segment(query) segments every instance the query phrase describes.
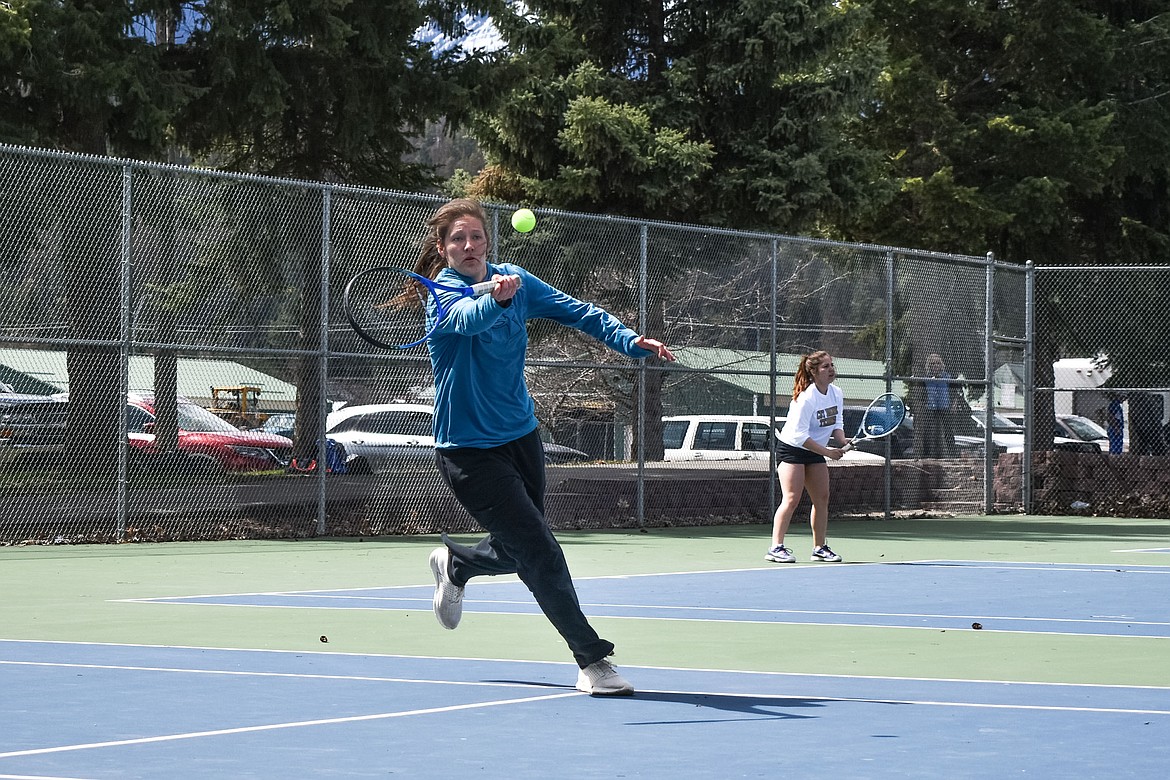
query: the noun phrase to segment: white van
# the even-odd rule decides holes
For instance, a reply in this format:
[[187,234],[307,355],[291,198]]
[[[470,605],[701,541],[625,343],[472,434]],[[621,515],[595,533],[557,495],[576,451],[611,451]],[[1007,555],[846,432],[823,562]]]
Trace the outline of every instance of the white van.
[[[663,418],[664,461],[716,460],[769,460],[769,433],[771,422],[769,417],[728,415],[688,415]],[[784,424],[784,418],[776,418],[777,431]]]
[[[770,460],[769,432],[773,421],[768,416],[754,416],[709,414],[663,417],[664,461],[691,461]],[[885,462],[883,457],[853,449],[841,459],[853,462]],[[777,435],[784,424],[786,418],[776,417],[774,429]]]

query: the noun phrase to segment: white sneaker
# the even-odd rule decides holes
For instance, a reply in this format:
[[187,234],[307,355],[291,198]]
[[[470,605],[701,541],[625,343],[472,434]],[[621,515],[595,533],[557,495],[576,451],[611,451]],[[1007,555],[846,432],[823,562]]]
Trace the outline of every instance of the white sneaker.
[[794,563],[796,559],[790,549],[782,545],[778,545],[771,548],[764,557],[766,561],[780,563]]
[[811,556],[811,560],[815,561],[836,562],[842,561],[842,557],[832,551],[827,544],[814,549]]
[[430,556],[429,563],[436,582],[436,588],[433,600],[433,609],[439,623],[445,628],[453,630],[459,625],[462,614],[462,602],[464,594],[464,587],[458,586],[451,581],[449,572],[450,550],[445,546],[435,549]]
[[609,661],[601,659],[580,670],[577,679],[576,688],[581,691],[592,695],[613,696],[626,696],[634,694],[634,687],[620,675]]

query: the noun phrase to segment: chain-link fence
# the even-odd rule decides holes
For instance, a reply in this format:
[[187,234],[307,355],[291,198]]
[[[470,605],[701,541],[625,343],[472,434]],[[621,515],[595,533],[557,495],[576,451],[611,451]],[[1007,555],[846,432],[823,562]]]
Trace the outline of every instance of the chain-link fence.
[[[366,267],[412,266],[426,221],[441,201],[432,197],[0,147],[7,225],[0,243],[0,543],[104,541],[410,533],[474,529],[438,479],[430,443],[431,372],[425,347],[393,352],[372,349],[348,329],[339,304],[346,281]],[[888,390],[907,398],[913,417],[895,434],[833,464],[833,513],[880,516],[896,512],[981,512],[1020,508],[1028,500],[1030,462],[996,432],[997,409],[1027,412],[1029,270],[995,260],[541,210],[537,230],[521,235],[507,227],[510,209],[489,205],[494,258],[519,264],[570,295],[597,303],[640,332],[661,337],[675,349],[678,363],[633,363],[570,329],[545,321],[530,322],[528,381],[547,442],[549,522],[558,527],[596,528],[766,521],[779,500],[769,430],[784,420],[799,354],[822,348],[835,355],[850,435],[867,401]]]
[[1037,512],[1152,517],[1170,517],[1170,473],[1167,469],[1167,437],[1170,432],[1170,344],[1166,337],[1166,301],[1170,288],[1170,266],[1039,267],[1035,269],[1034,314],[1036,323],[1029,375],[1021,381],[1026,393],[1030,459],[1023,502]]

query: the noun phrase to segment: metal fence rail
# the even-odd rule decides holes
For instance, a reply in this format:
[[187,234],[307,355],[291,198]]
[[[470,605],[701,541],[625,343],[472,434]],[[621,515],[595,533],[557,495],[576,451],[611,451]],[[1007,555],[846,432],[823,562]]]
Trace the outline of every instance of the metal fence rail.
[[[406,426],[411,405],[428,405],[432,381],[425,347],[391,353],[371,349],[346,327],[338,302],[347,279],[372,265],[412,265],[424,224],[441,200],[429,196],[246,176],[0,146],[0,165],[9,222],[0,246],[0,543],[414,533],[472,528],[439,482],[430,448],[348,441],[349,466],[336,461],[326,431],[340,409],[367,405]],[[520,264],[559,289],[602,306],[636,329],[663,337],[681,358],[677,364],[634,364],[569,329],[545,321],[530,324],[529,386],[550,441],[549,520],[564,528],[765,521],[778,500],[769,448],[676,453],[664,459],[663,418],[714,415],[772,422],[786,414],[797,355],[822,348],[835,355],[848,406],[860,406],[887,389],[907,396],[917,422],[898,446],[834,466],[834,512],[881,515],[903,510],[988,512],[1025,506],[1030,458],[1005,462],[987,424],[996,408],[1025,407],[1027,394],[1007,380],[1030,365],[1027,306],[1033,270],[986,257],[970,257],[543,210],[532,234],[513,233],[505,206],[489,205],[495,259]],[[944,445],[927,440],[928,361],[941,358],[953,402]],[[247,420],[221,401],[242,394],[262,411]],[[282,436],[240,432],[263,422]]]

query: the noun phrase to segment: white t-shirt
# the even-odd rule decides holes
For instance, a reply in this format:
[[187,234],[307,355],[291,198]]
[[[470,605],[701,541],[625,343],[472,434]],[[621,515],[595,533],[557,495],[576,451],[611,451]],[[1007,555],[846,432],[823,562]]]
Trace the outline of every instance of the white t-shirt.
[[791,446],[803,448],[806,441],[810,439],[823,446],[827,446],[834,430],[843,429],[843,394],[836,385],[830,384],[825,394],[820,393],[815,385],[811,385],[800,394],[789,409],[785,423],[779,437],[783,441]]

